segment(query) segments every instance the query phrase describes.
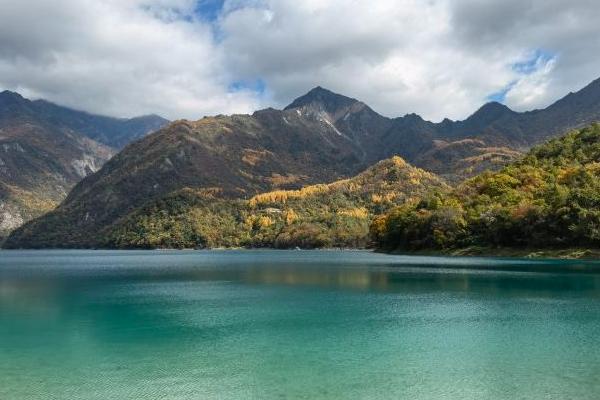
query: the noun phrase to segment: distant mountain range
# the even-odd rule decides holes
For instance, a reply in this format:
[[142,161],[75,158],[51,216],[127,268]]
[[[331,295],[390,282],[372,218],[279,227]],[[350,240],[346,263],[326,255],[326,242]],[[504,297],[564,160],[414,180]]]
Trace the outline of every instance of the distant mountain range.
[[99,116],[63,107],[41,100],[31,101],[13,92],[5,91],[0,93],[0,237],[23,223],[52,209],[64,199],[71,188],[87,175],[96,171],[115,153],[125,144],[165,125],[168,121],[156,116],[149,116],[130,119],[121,119]]
[[146,204],[185,188],[209,190],[224,199],[249,198],[259,193],[279,189],[293,189],[312,184],[330,182],[354,175],[381,160],[398,155],[414,165],[435,173],[451,182],[456,182],[486,169],[496,169],[515,159],[533,145],[572,129],[600,120],[600,79],[580,91],[569,95],[545,109],[518,113],[498,103],[487,103],[464,121],[428,122],[413,113],[399,118],[385,118],[360,101],[317,87],[294,101],[283,110],[268,109],[245,115],[208,117],[197,121],[176,121],[126,147],[98,171],[82,180],[56,210],[18,230],[10,246],[23,247],[65,246],[72,247],[97,247],[100,233]]

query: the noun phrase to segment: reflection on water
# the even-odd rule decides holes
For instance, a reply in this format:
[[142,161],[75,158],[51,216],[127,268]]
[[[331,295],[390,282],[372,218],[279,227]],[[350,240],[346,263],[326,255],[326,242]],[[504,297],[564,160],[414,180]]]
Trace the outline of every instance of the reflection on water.
[[[214,253],[143,252],[132,258],[118,251],[111,257],[100,256],[87,263],[90,252],[73,252],[75,257],[59,256],[57,262],[44,256],[45,261],[31,263],[28,256],[13,262],[0,261],[0,306],[11,309],[38,300],[46,301],[70,293],[110,284],[180,281],[192,282],[197,281],[232,282],[251,285],[316,286],[354,290],[390,292],[411,292],[464,291],[487,294],[501,292],[505,295],[519,295],[554,296],[557,291],[573,291],[595,296],[600,292],[600,264],[580,261],[550,261],[538,262],[526,260],[515,261],[472,258],[394,257],[358,252],[264,252],[221,252],[222,258],[216,258]],[[327,257],[331,255],[335,256],[333,260]]]
[[596,345],[600,322],[600,274],[596,263],[553,261],[536,262],[469,258],[396,257],[359,252],[119,252],[68,251],[62,252],[6,252],[0,258],[0,399],[83,398],[87,399],[200,398],[292,398],[525,399],[558,398],[597,399],[599,394],[600,348]]

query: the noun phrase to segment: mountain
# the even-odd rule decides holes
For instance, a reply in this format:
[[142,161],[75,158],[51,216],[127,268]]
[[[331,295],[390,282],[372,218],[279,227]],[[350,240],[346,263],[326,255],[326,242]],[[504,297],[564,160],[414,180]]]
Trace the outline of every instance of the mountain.
[[117,149],[106,144],[119,145],[140,136],[164,123],[159,117],[144,117],[128,120],[97,116],[54,105],[41,100],[31,101],[14,92],[4,91],[0,93],[0,240],[10,231],[25,222],[50,210],[60,203],[74,185],[87,175],[96,171],[116,152]]
[[510,164],[497,172],[488,171],[466,181],[449,192],[437,192],[404,204],[376,220],[373,225],[372,231],[381,248],[407,250],[451,250],[471,247],[555,249],[574,247],[600,248],[600,124],[595,124],[533,148],[522,160]]
[[319,86],[317,86],[304,95],[294,100],[291,104],[284,108],[284,110],[303,109],[307,110],[312,109],[317,111],[322,110],[333,115],[338,114],[344,114],[354,106],[361,103],[358,100],[335,93]]
[[248,200],[230,200],[217,197],[209,190],[198,190],[184,189],[151,202],[111,226],[100,235],[99,245],[103,247],[120,248],[175,248],[240,246],[292,248],[299,246],[303,248],[326,247],[365,247],[369,241],[369,226],[374,216],[403,203],[412,196],[419,196],[434,188],[445,191],[446,185],[432,174],[411,166],[398,157],[379,162],[355,177],[326,184],[307,186],[298,190],[281,190],[259,194]]
[[355,174],[368,165],[361,157],[352,141],[339,133],[335,127],[321,116],[305,115],[301,109],[283,111],[263,110],[249,116],[211,117],[196,121],[177,121],[157,132],[128,146],[113,158],[96,174],[90,176],[75,187],[60,207],[24,230],[32,233],[36,226],[48,227],[42,243],[63,243],[68,246],[96,246],[95,236],[104,228],[149,201],[187,187],[210,189],[225,198],[248,198],[261,192],[276,189],[298,188],[310,184],[329,182]]
[[157,115],[150,115],[131,118],[116,118],[92,114],[57,105],[44,100],[37,100],[31,101],[24,98],[18,93],[4,90],[0,95],[0,120],[22,120],[28,117],[43,120],[48,124],[65,129],[74,131],[98,142],[117,150],[149,133],[157,130],[169,123],[169,121]]
[[157,130],[166,125],[169,121],[157,115],[149,115],[136,117],[128,119],[122,118],[115,118],[91,114],[56,105],[44,100],[31,101],[31,106],[36,114],[54,124],[59,125],[80,133],[98,142],[119,150],[129,143],[140,138],[149,133]]
[[318,87],[293,102],[286,109],[303,109],[314,115],[322,114],[329,116],[328,120],[341,132],[351,138],[361,150],[367,163],[398,154],[417,167],[425,168],[455,182],[476,174],[487,168],[498,168],[515,159],[532,146],[549,138],[600,120],[600,78],[578,92],[570,94],[545,109],[519,113],[497,102],[491,102],[484,105],[464,121],[453,121],[446,119],[439,123],[433,123],[413,114],[391,119],[379,115],[363,103]]
[[354,175],[380,160],[399,155],[411,164],[435,173],[454,183],[488,168],[497,169],[521,156],[523,151],[548,138],[593,121],[600,120],[600,79],[579,92],[568,96],[545,109],[518,113],[498,103],[486,104],[464,121],[429,122],[414,114],[392,119],[380,115],[362,102],[318,87],[295,100],[283,110],[267,109],[248,115],[206,117],[198,121],[177,121],[125,148],[99,171],[80,182],[56,211],[28,225],[16,233],[11,245],[33,247],[56,245],[81,247],[99,245],[96,236],[106,228],[145,204],[185,188],[210,190],[224,198],[249,198],[261,192],[280,189],[296,189],[307,185],[330,182]]

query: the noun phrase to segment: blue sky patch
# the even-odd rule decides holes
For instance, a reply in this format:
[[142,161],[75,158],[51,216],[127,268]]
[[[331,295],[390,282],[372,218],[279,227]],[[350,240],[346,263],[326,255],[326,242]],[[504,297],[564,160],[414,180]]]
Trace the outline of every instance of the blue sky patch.
[[500,90],[487,96],[486,99],[488,101],[493,101],[497,102],[502,103],[505,101],[507,93],[512,89],[517,82],[518,81],[514,81],[510,83],[507,86]]
[[[511,65],[511,69],[520,75],[531,75],[551,61],[556,58],[556,54],[542,49],[536,49],[535,51],[531,52],[525,60],[517,62]],[[505,101],[507,93],[517,84],[518,80],[514,80],[500,90],[491,94],[486,97],[486,101],[494,101],[502,103]]]
[[232,82],[228,87],[228,91],[231,93],[242,91],[251,91],[256,93],[260,95],[264,94],[266,90],[266,86],[265,82],[261,79],[257,79],[255,80],[241,80]]
[[195,12],[196,15],[199,19],[212,22],[216,20],[222,12],[225,0],[198,0],[196,5]]
[[535,49],[526,60],[515,63],[512,65],[512,69],[516,72],[520,74],[527,75],[531,74],[537,71],[540,67],[545,65],[553,59],[555,58],[555,54],[549,52],[542,49]]

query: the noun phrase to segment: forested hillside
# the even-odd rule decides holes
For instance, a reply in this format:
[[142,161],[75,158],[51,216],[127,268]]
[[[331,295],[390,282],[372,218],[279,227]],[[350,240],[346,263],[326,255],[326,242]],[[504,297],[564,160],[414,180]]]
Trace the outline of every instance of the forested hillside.
[[534,148],[521,160],[511,164],[497,172],[487,172],[466,181],[450,192],[434,191],[422,198],[405,203],[384,216],[379,217],[374,221],[371,230],[380,247],[387,249],[411,250],[464,248],[469,246],[554,248],[559,247],[600,247],[600,125],[595,124],[586,128],[578,130]]
[[298,190],[280,190],[257,195],[248,200],[223,200],[209,190],[182,190],[145,206],[113,226],[103,234],[102,246],[122,248],[146,248],[234,247],[238,246],[290,248],[341,247],[365,247],[369,240],[369,226],[374,216],[408,200],[412,196],[420,196],[434,186],[443,190],[446,186],[438,178],[427,172],[409,165],[398,156],[381,162],[353,178],[339,181],[329,184],[312,185]]

